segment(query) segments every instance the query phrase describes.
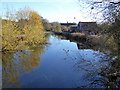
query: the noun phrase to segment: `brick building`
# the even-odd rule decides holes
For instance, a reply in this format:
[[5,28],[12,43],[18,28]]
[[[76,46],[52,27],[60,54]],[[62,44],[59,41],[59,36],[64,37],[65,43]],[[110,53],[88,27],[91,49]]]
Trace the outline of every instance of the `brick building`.
[[79,22],[78,25],[79,30],[78,28],[79,31],[77,32],[85,33],[86,34],[90,34],[90,35],[98,33],[97,26],[96,22]]

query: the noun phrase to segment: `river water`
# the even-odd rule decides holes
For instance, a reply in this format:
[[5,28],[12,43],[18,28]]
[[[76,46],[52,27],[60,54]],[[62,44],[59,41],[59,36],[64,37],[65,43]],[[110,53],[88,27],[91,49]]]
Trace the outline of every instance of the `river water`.
[[103,76],[99,75],[100,71],[105,67],[108,66],[109,62],[107,61],[106,54],[97,50],[96,51],[90,48],[78,48],[78,44],[69,40],[62,39],[57,36],[51,34],[48,41],[50,43],[47,45],[41,46],[20,52],[9,53],[7,54],[3,54],[3,63],[2,61],[3,67],[2,69],[3,71],[2,75],[3,79],[3,88],[70,88],[89,87],[105,87],[104,83],[100,81],[96,83],[97,80],[101,80],[99,79]]

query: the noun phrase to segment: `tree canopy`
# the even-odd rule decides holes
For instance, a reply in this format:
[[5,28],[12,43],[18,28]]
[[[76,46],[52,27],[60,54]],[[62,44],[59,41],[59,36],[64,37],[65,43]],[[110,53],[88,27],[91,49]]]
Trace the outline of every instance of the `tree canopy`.
[[21,9],[14,14],[8,11],[6,14],[6,18],[8,19],[2,20],[2,51],[7,50],[22,49],[24,47],[35,46],[37,44],[44,43],[45,41],[45,37],[44,28],[42,23],[41,16],[35,11],[25,7],[26,8]]

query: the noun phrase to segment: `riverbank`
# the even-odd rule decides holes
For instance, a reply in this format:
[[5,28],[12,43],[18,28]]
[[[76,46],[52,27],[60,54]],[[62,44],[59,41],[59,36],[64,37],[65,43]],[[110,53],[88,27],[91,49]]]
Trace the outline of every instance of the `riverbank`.
[[100,41],[103,41],[103,37],[99,35],[87,35],[83,33],[69,33],[65,32],[67,33],[62,33],[54,32],[54,34],[59,35],[65,36],[67,39],[71,40],[71,39],[78,42],[82,42],[86,43],[90,46],[102,45],[101,44],[103,43]]
[[[88,85],[90,83],[94,82],[94,80],[99,80],[99,78],[97,78],[101,69],[107,63],[102,63],[98,60],[101,58],[97,55],[101,54],[101,53],[97,51],[94,51],[92,48],[80,50],[77,47],[77,43],[73,42],[71,42],[68,40],[64,40],[59,38],[53,34],[50,34],[49,42],[50,44],[51,45],[46,47],[45,45],[38,47],[33,47],[28,51],[29,50],[25,50],[21,52],[17,51],[19,52],[8,53],[2,54],[3,68],[3,88],[7,88],[5,87],[12,88],[16,87],[19,88],[45,88],[43,87],[52,88],[61,88],[59,87],[66,88],[74,88],[79,86],[80,87]],[[92,79],[91,77],[87,77],[87,80],[92,80],[90,81],[84,81],[86,80],[86,77],[84,77],[89,75],[92,75],[96,78],[94,79]],[[77,85],[79,80],[79,85],[76,86],[76,83]],[[18,83],[23,84],[19,86]],[[83,47],[85,46],[80,46]],[[30,77],[32,76],[33,78]]]
[[83,44],[88,46],[86,47],[94,48],[92,49],[96,50],[100,47],[102,51],[105,50],[103,51],[117,52],[118,52],[118,47],[119,47],[117,43],[115,42],[114,38],[109,36],[110,35],[104,34],[99,35],[101,34],[98,35],[87,35],[83,33],[58,33],[54,32],[55,35],[58,35],[63,37],[68,40],[75,42],[77,42],[79,45],[79,43],[83,43]]

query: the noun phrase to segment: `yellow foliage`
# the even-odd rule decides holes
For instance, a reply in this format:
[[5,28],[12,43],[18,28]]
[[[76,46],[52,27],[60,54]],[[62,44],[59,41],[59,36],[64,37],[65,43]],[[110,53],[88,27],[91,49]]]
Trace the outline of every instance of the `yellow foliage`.
[[6,50],[20,49],[19,46],[21,47],[21,45],[28,45],[35,46],[36,44],[45,42],[45,39],[44,34],[45,36],[44,29],[42,23],[41,17],[38,13],[34,11],[29,9],[30,8],[26,8],[19,10],[16,14],[12,14],[9,12],[10,15],[8,15],[5,17],[9,20],[2,20],[2,41],[3,39],[2,44],[2,49],[3,51]]
[[5,88],[11,85],[12,84],[13,86],[13,83],[16,87],[20,87],[19,78],[19,76],[23,74],[24,73],[31,73],[29,72],[36,70],[34,69],[38,67],[42,64],[39,62],[43,61],[40,59],[40,57],[44,52],[44,45],[40,45],[39,47],[34,47],[30,48],[30,52],[29,49],[27,52],[27,50],[20,52],[15,53],[13,52],[9,53],[11,52],[4,54],[3,52],[2,63],[2,68],[3,70],[2,75],[3,81],[4,85],[3,83],[3,88]]

